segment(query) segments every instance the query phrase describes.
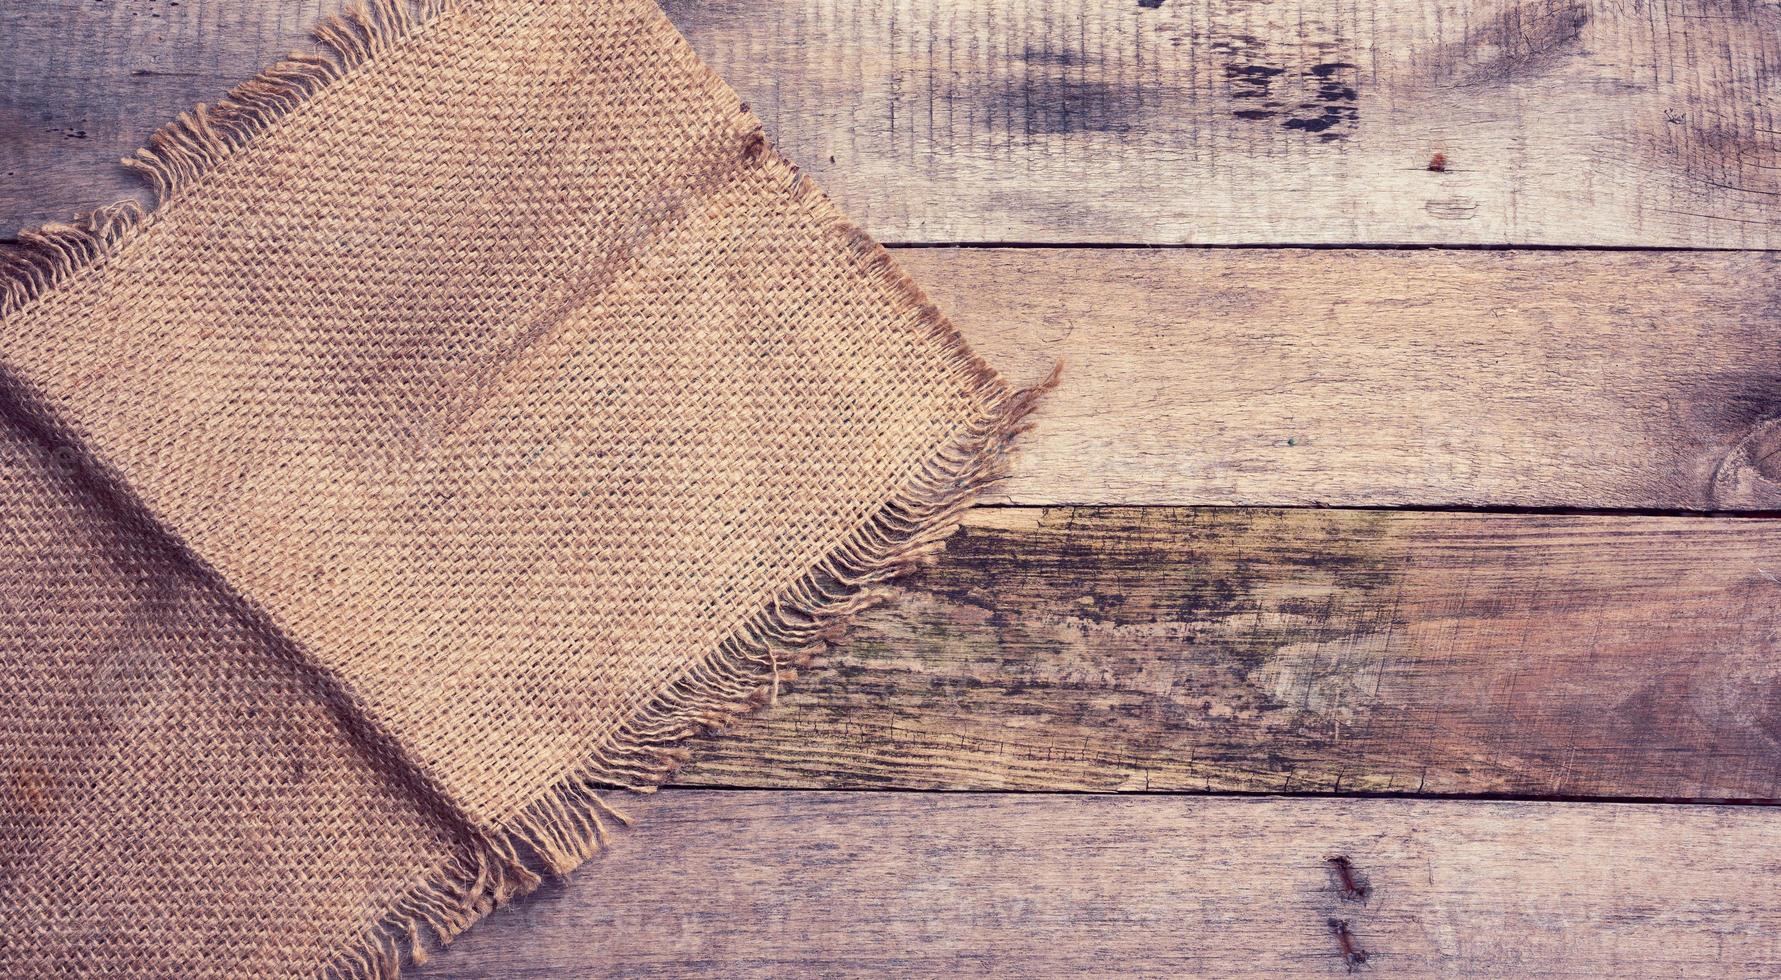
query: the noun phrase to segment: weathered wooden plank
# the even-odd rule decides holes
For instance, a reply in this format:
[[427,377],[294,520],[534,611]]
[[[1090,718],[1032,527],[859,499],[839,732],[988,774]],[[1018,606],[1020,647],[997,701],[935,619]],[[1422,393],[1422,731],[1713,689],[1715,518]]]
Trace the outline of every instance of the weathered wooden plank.
[[[569,881],[489,918],[416,975],[457,979],[573,976],[1252,976],[1373,974],[1547,977],[1757,976],[1781,971],[1781,811],[1769,808],[1293,799],[667,791],[636,806],[643,823]],[[1347,857],[1355,890],[1344,889],[1332,857]],[[1346,931],[1355,962],[1348,962],[1337,929]]]
[[1297,3],[1157,0],[668,0],[667,9],[701,54],[764,114],[777,141],[883,241],[1211,242],[1276,243],[1437,242],[1776,247],[1781,234],[1781,8],[1759,0],[1303,0]]
[[1072,503],[1561,506],[1613,508],[1777,509],[1781,504],[1781,267],[1768,253],[1054,249],[905,249],[897,257],[986,356],[1018,377],[1034,378],[1061,356],[1064,383],[1044,404],[1001,500],[1032,504]]
[[[669,0],[668,11],[701,53],[764,115],[778,142],[884,241],[1419,242],[1679,245],[1775,248],[1781,235],[1781,8],[1760,0],[1408,0],[1184,3],[1177,0]],[[39,0],[0,9],[1,234],[120,196],[134,185],[112,162],[173,113],[214,97],[302,39],[308,24],[345,1]]]
[[872,613],[855,636],[764,711],[697,745],[693,763],[676,777],[680,785],[1133,791],[1207,790],[1736,799],[1781,797],[1781,521],[1311,510],[1029,509],[974,510],[942,559],[907,582],[897,603]]
[[346,0],[33,0],[0,5],[0,237],[129,196],[148,199],[139,176],[117,165],[161,125],[200,102],[210,102],[296,47],[308,45],[308,30],[325,15],[345,8]]
[[991,500],[1026,504],[1437,505],[1733,510],[1781,510],[1781,257],[1759,252],[1563,252],[1150,249],[902,249],[898,257],[989,359],[1018,378],[1037,379],[1057,357],[1067,364],[1062,385],[1042,406],[1010,480]]

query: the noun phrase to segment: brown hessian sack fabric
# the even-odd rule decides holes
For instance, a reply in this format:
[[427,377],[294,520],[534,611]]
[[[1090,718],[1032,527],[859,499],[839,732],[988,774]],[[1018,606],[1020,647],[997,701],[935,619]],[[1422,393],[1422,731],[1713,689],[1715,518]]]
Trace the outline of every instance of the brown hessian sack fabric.
[[0,976],[384,976],[515,895],[593,855],[618,815],[597,792],[650,788],[684,758],[683,739],[761,702],[894,575],[937,548],[975,492],[994,477],[1035,391],[1015,392],[986,367],[886,256],[766,144],[759,123],[647,0],[380,0],[317,29],[327,55],[294,55],[212,106],[183,115],[128,161],[154,185],[152,212],[128,202],[22,236],[0,277]]

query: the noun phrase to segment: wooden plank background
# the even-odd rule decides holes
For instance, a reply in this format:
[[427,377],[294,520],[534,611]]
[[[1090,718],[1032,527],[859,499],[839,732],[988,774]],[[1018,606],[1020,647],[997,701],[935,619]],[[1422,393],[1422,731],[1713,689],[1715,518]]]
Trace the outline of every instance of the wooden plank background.
[[[1772,251],[1781,241],[1781,8],[1766,0],[1210,0],[668,0],[670,17],[764,118],[777,143],[882,241],[992,361],[1021,380],[1067,365],[995,507],[973,511],[951,549],[766,711],[701,742],[673,787],[631,806],[644,824],[574,880],[498,914],[422,973],[442,977],[840,973],[1439,973],[1562,975],[1760,974],[1781,971],[1777,809],[1781,791],[1781,287]],[[135,193],[137,180],[114,164],[163,121],[251,76],[345,0],[39,0],[0,7],[0,235]],[[1330,856],[1350,857],[1369,894],[1345,896]],[[1436,796],[1563,797],[1573,802],[1440,800]]]
[[915,249],[898,251],[898,259],[987,358],[1017,378],[1037,378],[1059,357],[1066,365],[1062,386],[1044,403],[1001,500],[1023,503],[1500,506],[1781,510],[1781,267],[1768,252],[1531,252],[1191,249]]
[[[566,884],[496,915],[464,936],[419,977],[498,978],[585,976],[591,971],[632,977],[913,976],[1343,976],[1351,971],[1330,921],[1344,923],[1366,974],[1403,976],[1648,977],[1771,975],[1781,968],[1781,890],[1781,811],[1766,808],[1405,801],[874,793],[667,792],[633,808],[649,832],[628,834]],[[1357,891],[1345,894],[1331,858],[1347,857]]]
[[[902,250],[901,260],[989,356],[1019,376],[1033,377],[1055,355],[1069,364],[1064,387],[1049,403],[1001,500],[1029,504],[1437,505],[1732,510],[1781,508],[1781,384],[1773,368],[1780,277],[1770,255],[1750,252],[1370,252],[1087,249],[929,250]],[[245,77],[274,52],[297,43],[315,10],[260,1],[180,7],[165,0],[62,1],[0,11],[0,29],[21,40],[0,68],[0,139],[8,170],[0,210],[15,227],[94,206],[134,190],[133,177],[113,164],[161,120]],[[807,7],[780,1],[744,17],[733,3],[672,8],[704,54],[738,61],[730,77],[765,111],[797,160],[828,159],[798,142],[799,112],[772,110],[773,85],[751,93],[749,80],[771,50],[817,58],[824,44],[737,40],[763,24],[808,31],[844,29],[832,18],[778,22]],[[918,182],[871,171],[852,158],[821,177],[855,213],[870,213],[870,201],[851,200],[846,178],[913,201],[936,201]],[[1074,183],[1152,213],[1160,205],[1077,169]],[[1587,219],[1606,212],[1575,194],[1535,212]],[[1076,7],[1028,5],[1025,25],[1068,23]],[[1780,189],[1740,212],[1764,223],[1779,220]],[[891,124],[889,116],[851,119],[847,131],[865,138]],[[1263,223],[1242,240],[1264,242],[1293,238],[1278,222]],[[848,31],[885,28],[865,2]],[[1759,130],[1773,99],[1751,98],[1745,114]],[[1709,31],[1759,15],[1736,3]],[[96,38],[78,54],[51,39],[73,33]],[[999,161],[1021,188],[1038,187],[1021,165]],[[1739,161],[1780,174],[1760,153],[1739,151]],[[1237,199],[1202,187],[1195,194],[1223,208]],[[1144,239],[1154,220],[1119,226]],[[972,30],[1015,30],[994,17]],[[1319,171],[1317,186],[1335,189],[1341,182]]]
[[973,511],[945,555],[769,709],[699,747],[681,785],[982,790],[1332,792],[1734,799],[1781,796],[1781,521],[1303,510],[1014,508]]
[[886,241],[1465,243],[1774,247],[1781,239],[1772,200],[1781,189],[1781,8],[1759,0],[1328,0],[1107,3],[1102,0],[670,0],[666,7],[704,57],[763,113],[780,146],[809,169],[867,229]]
[[[665,7],[703,56],[763,115],[778,144],[884,242],[1483,243],[1774,248],[1781,239],[1781,108],[1781,9],[1764,0],[1296,0],[1282,3],[1064,0],[672,0]],[[134,191],[133,179],[101,164],[131,151],[159,122],[243,80],[302,39],[319,14],[344,0],[37,0],[0,9],[8,56],[0,65],[4,175],[18,201],[0,234]]]

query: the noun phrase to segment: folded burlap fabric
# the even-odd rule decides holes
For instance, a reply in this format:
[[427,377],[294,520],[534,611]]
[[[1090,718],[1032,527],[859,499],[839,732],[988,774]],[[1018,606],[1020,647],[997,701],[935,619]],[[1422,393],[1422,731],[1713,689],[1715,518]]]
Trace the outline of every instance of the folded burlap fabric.
[[650,0],[387,0],[321,27],[328,56],[296,57],[164,130],[131,162],[155,184],[152,214],[127,203],[30,235],[6,257],[0,319],[0,976],[374,976],[595,851],[615,815],[596,791],[653,786],[683,757],[682,739],[761,701],[888,578],[938,546],[959,511],[990,478],[1032,397],[998,380],[885,256],[765,144],[758,121],[697,59]]

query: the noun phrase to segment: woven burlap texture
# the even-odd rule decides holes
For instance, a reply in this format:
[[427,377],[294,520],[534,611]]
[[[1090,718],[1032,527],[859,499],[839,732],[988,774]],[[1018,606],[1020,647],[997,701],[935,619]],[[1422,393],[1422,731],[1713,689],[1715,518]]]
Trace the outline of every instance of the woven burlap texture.
[[7,256],[0,316],[1,523],[0,548],[0,976],[387,976],[414,950],[449,939],[499,902],[591,856],[616,816],[597,791],[651,788],[683,757],[682,739],[764,700],[891,577],[938,547],[960,509],[994,476],[1034,392],[1014,392],[977,359],[889,260],[765,143],[758,122],[647,0],[379,2],[321,26],[324,55],[296,56],[166,128],[130,161],[155,187],[153,211],[128,203],[30,234]]

